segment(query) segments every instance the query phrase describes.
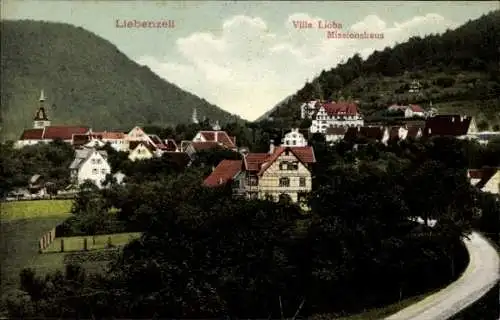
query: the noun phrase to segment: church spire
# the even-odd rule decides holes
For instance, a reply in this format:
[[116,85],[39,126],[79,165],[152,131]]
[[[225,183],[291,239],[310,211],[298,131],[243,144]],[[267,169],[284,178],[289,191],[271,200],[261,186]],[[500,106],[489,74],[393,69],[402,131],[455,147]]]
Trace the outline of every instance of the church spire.
[[50,126],[50,121],[48,118],[46,111],[44,107],[44,103],[46,99],[43,88],[41,91],[39,100],[40,104],[39,108],[37,111],[33,120],[33,128],[38,129],[42,129],[48,126]]
[[44,90],[42,88],[40,95],[39,101],[42,102],[44,102],[46,99],[44,94]]
[[197,111],[195,107],[193,110],[192,118],[192,122],[196,124],[198,124],[199,123],[197,115]]

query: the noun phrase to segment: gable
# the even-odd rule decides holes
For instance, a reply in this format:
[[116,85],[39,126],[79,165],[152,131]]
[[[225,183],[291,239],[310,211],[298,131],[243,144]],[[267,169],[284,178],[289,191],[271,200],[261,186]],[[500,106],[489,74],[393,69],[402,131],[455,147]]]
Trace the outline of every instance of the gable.
[[[262,174],[264,176],[269,175],[273,175],[279,172],[286,173],[290,173],[294,172],[301,173],[310,173],[310,171],[302,161],[290,151],[287,155],[285,151],[279,155],[274,162],[268,165],[268,166]],[[288,170],[289,166],[296,166],[297,169],[289,169]]]
[[134,127],[128,134],[129,137],[131,138],[138,139],[142,139],[147,137],[146,133],[141,129],[143,128],[138,127]]
[[134,152],[135,151],[138,153],[147,153],[152,154],[152,153],[144,144],[140,144],[135,148]]

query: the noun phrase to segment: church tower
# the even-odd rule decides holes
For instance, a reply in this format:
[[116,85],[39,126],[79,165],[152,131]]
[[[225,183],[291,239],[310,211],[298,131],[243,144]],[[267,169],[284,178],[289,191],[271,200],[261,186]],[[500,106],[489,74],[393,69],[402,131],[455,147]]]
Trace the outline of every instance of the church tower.
[[192,118],[192,122],[196,124],[200,123],[199,122],[197,114],[197,111],[195,107],[193,110]]
[[39,102],[40,105],[38,111],[37,111],[33,120],[33,128],[36,129],[42,129],[48,126],[50,126],[50,120],[48,119],[46,111],[44,106],[46,98],[45,97],[44,92],[42,89],[41,92]]

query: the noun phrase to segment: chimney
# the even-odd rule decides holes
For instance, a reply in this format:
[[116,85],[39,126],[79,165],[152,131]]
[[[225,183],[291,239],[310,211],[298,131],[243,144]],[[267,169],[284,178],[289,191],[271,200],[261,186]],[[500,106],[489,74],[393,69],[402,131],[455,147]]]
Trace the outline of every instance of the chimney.
[[215,171],[215,166],[212,166],[212,172]]
[[270,145],[269,154],[273,154],[275,149],[274,140],[270,140]]
[[218,142],[218,131],[215,131],[215,141]]
[[219,184],[223,184],[223,179],[221,178],[219,178],[218,182]]

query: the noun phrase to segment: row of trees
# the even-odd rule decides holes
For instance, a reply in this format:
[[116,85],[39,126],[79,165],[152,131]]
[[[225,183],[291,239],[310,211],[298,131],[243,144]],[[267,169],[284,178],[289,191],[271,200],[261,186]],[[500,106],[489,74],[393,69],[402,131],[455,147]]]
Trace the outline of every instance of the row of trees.
[[[213,317],[228,316],[253,318],[291,316],[297,313],[306,316],[320,312],[332,312],[339,315],[389,303],[440,286],[457,277],[468,261],[459,238],[468,233],[484,203],[482,196],[469,183],[466,176],[467,156],[458,145],[463,142],[442,138],[419,142],[410,141],[396,145],[370,144],[356,151],[346,142],[329,148],[318,135],[312,138],[318,163],[314,170],[314,189],[310,198],[311,213],[305,216],[298,207],[285,201],[276,203],[264,200],[233,199],[229,187],[208,189],[201,186],[205,169],[197,166],[178,172],[167,169],[153,179],[137,177],[125,185],[115,185],[106,190],[84,189],[76,200],[74,218],[84,223],[91,212],[112,213],[117,221],[143,232],[141,239],[130,242],[104,275],[71,276],[60,273],[42,279],[24,271],[24,280],[17,300],[8,302],[12,317],[34,313],[46,316],[87,317]],[[498,217],[499,209],[492,204],[488,210],[482,210],[480,220],[484,225]],[[439,223],[433,228],[410,221],[415,216],[438,219]],[[89,218],[87,225],[104,224]],[[157,168],[168,167],[168,162],[162,162]]]
[[62,188],[68,185],[70,181],[70,172],[69,167],[74,158],[74,150],[70,145],[60,140],[56,140],[47,144],[39,144],[25,147],[17,150],[12,142],[0,143],[0,165],[2,169],[2,173],[0,181],[0,197],[4,196],[9,192],[17,188],[27,187],[32,176],[36,174],[43,176],[45,180],[55,184],[55,190]]

